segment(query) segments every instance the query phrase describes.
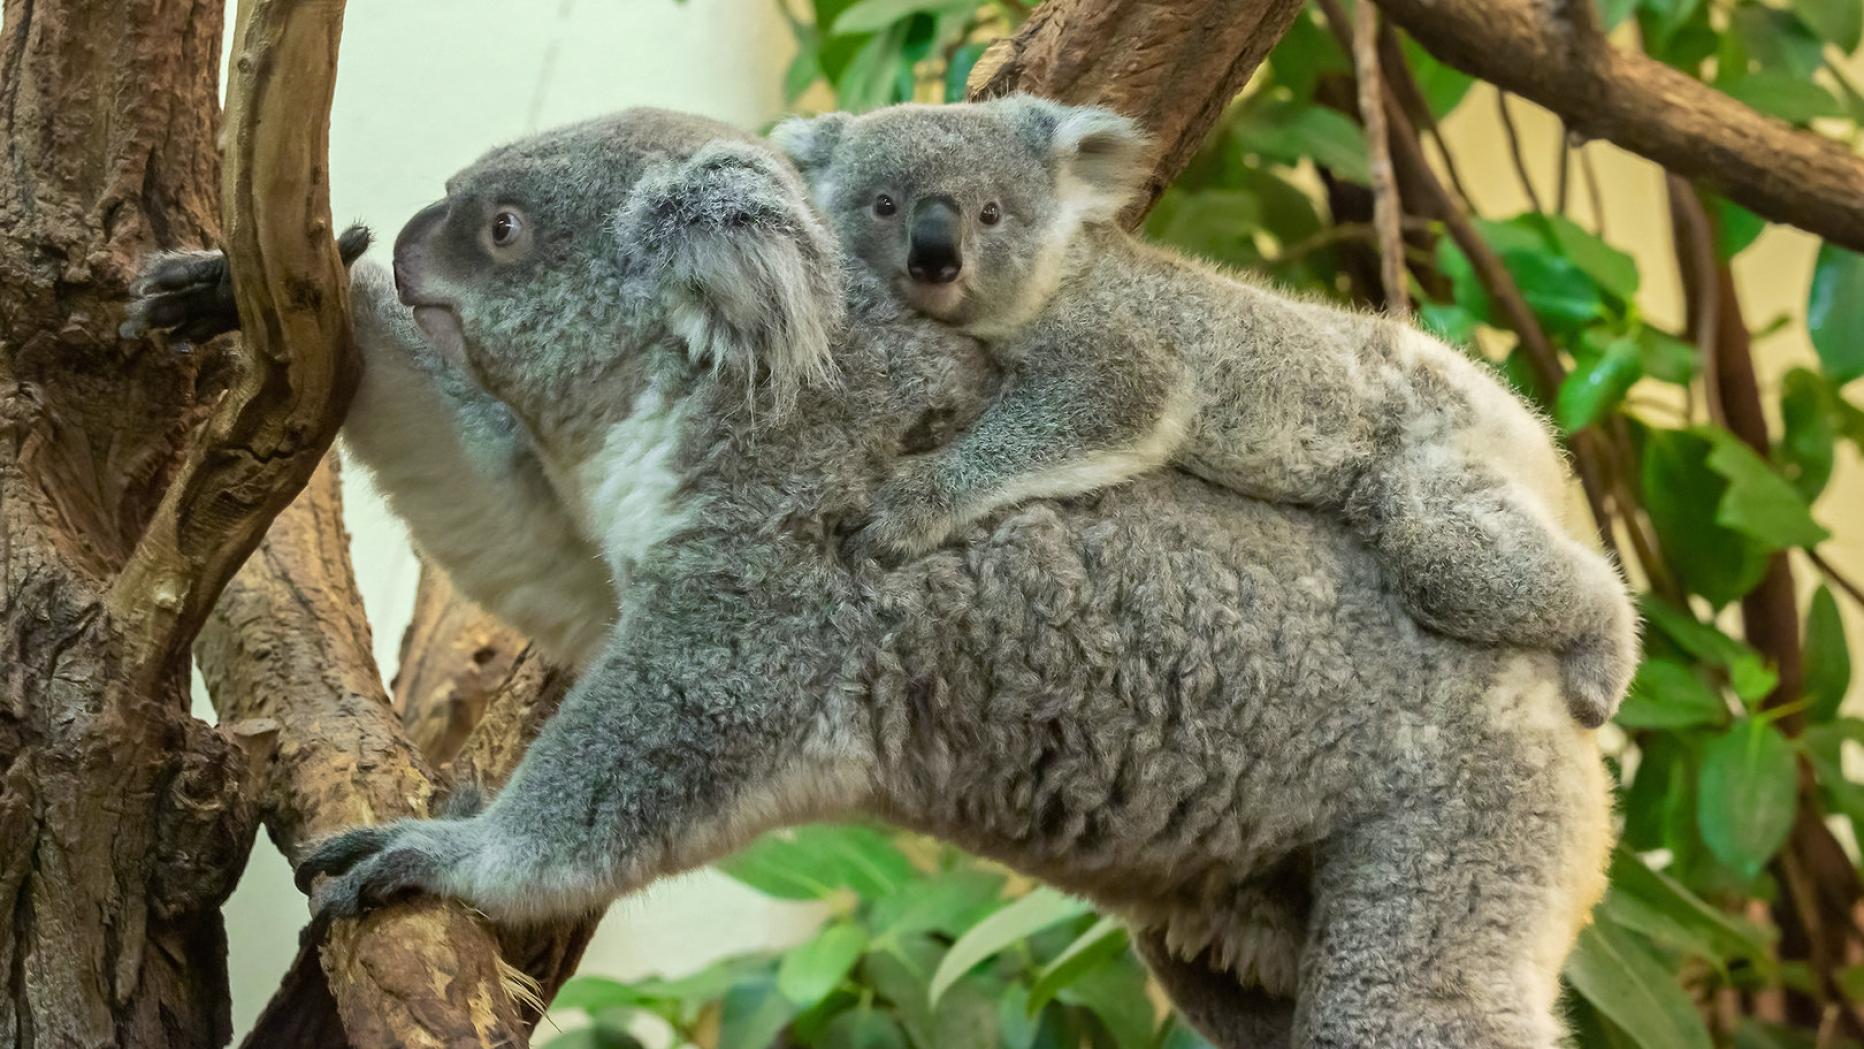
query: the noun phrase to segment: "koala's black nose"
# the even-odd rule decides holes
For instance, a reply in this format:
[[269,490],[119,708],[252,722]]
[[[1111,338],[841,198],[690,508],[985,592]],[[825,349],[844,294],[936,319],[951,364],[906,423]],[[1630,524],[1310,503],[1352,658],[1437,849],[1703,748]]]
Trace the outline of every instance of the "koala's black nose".
[[907,264],[908,272],[914,280],[928,283],[945,284],[956,280],[962,270],[962,237],[961,214],[952,198],[940,195],[926,197],[917,203],[912,216]]
[[422,209],[406,223],[398,235],[394,246],[393,265],[396,289],[405,302],[413,293],[417,276],[425,267],[427,247],[426,242],[431,232],[445,219],[450,207],[448,200],[442,199]]

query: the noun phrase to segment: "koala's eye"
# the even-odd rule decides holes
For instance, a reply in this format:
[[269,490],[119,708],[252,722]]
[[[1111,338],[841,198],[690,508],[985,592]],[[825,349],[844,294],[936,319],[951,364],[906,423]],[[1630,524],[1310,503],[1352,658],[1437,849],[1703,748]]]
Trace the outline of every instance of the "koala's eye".
[[882,217],[888,217],[894,215],[897,211],[897,205],[889,195],[883,194],[877,196],[873,204],[873,210],[876,215]]
[[496,246],[508,247],[516,243],[523,233],[524,223],[522,216],[512,210],[499,211],[494,217],[491,226],[492,243]]
[[996,226],[1001,220],[1001,212],[998,204],[993,201],[985,204],[980,213],[979,219],[985,226]]

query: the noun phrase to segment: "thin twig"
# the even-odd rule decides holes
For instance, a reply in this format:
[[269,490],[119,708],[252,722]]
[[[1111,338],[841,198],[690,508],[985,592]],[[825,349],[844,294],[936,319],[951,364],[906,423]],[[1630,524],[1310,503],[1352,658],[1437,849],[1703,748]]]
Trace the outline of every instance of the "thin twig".
[[1558,214],[1567,216],[1569,209],[1570,170],[1572,163],[1572,152],[1571,137],[1563,121],[1557,143],[1556,160],[1557,172],[1555,209]]
[[1402,222],[1403,211],[1393,167],[1386,117],[1384,81],[1380,73],[1378,9],[1370,3],[1361,5],[1353,33],[1353,54],[1358,83],[1358,101],[1368,147],[1368,165],[1374,200],[1374,218],[1386,310],[1402,316],[1410,313]]
[[1708,412],[1712,422],[1725,428],[1727,424],[1716,353],[1720,333],[1718,329],[1720,310],[1716,255],[1712,227],[1699,199],[1687,182],[1675,176],[1665,176],[1673,228],[1673,237],[1685,299],[1691,308],[1686,335],[1699,349]]
[[1508,93],[1497,88],[1496,94],[1498,114],[1508,143],[1510,157],[1518,179],[1534,212],[1544,213],[1545,209],[1527,167],[1523,152],[1520,135],[1508,104]]
[[1593,212],[1594,226],[1593,232],[1602,239],[1606,237],[1606,215],[1604,197],[1601,183],[1592,154],[1585,143],[1581,143],[1577,152],[1582,173],[1586,186],[1588,199]]
[[1864,590],[1855,582],[1850,579],[1813,548],[1801,548],[1803,552],[1814,566],[1833,584],[1837,586],[1851,598],[1860,608],[1864,608]]

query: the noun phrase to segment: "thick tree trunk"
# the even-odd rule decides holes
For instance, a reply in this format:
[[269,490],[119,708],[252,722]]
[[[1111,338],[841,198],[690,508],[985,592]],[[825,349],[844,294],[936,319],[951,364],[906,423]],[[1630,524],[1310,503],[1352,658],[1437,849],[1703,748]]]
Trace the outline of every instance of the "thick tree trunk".
[[212,0],[20,0],[8,3],[0,48],[0,361],[0,666],[5,668],[0,737],[0,1046],[219,1046],[230,1035],[221,904],[243,866],[253,824],[236,786],[243,763],[231,743],[188,717],[186,664],[172,661],[146,672],[106,599],[109,585],[151,519],[210,384],[202,359],[117,339],[119,305],[137,255],[156,246],[202,243],[214,236],[220,5]]

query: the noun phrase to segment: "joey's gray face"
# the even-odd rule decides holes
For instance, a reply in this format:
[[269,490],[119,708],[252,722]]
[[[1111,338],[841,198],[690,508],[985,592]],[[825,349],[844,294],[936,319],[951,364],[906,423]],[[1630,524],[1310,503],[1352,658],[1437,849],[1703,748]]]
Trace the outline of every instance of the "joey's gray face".
[[1015,96],[986,103],[943,106],[901,105],[856,117],[837,114],[782,124],[772,136],[798,166],[846,248],[913,308],[934,318],[985,334],[993,327],[1017,322],[1035,299],[1046,298],[1067,247],[1083,222],[1107,220],[1135,188],[1144,139],[1130,122],[1107,111]]

